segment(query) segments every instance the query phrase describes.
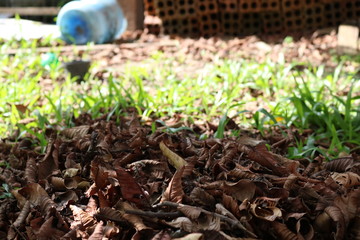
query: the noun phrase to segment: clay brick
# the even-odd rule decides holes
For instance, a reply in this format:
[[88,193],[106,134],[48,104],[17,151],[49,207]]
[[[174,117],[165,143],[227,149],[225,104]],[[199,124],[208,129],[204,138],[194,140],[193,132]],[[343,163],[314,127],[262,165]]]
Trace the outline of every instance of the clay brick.
[[241,15],[242,21],[242,28],[240,32],[241,35],[256,34],[261,32],[261,26],[262,28],[261,21],[261,17],[259,13],[245,13]]
[[261,3],[261,11],[263,12],[268,11],[279,12],[281,8],[281,1],[279,0],[262,0]]
[[325,26],[324,7],[324,5],[322,4],[317,4],[319,5],[314,5],[310,7],[306,7],[304,11],[305,15],[305,26],[306,30],[314,30],[322,28],[326,27]]
[[233,36],[238,36],[242,25],[242,21],[241,16],[239,13],[226,12],[222,12],[220,16],[222,29],[224,34],[226,35]]
[[154,16],[156,15],[156,10],[154,2],[154,0],[144,0],[144,7],[145,15],[149,15]]
[[278,34],[283,32],[284,30],[284,28],[282,16],[280,11],[276,11],[278,12],[264,12],[261,14],[262,24],[262,28],[264,33],[273,34]]
[[262,0],[243,0],[239,2],[239,12],[242,13],[254,13],[261,12],[262,6],[261,4]]
[[196,6],[196,10],[197,14],[205,14],[218,13],[218,4],[216,0],[197,0],[195,6]]
[[294,9],[292,10],[285,11],[283,12],[284,26],[285,30],[289,32],[295,31],[304,30],[305,24],[305,17],[303,9]]
[[181,0],[177,1],[177,8],[176,10],[179,15],[184,16],[191,17],[196,16],[196,7],[195,0]]
[[219,0],[218,6],[221,13],[222,12],[237,13],[239,11],[239,7],[238,2],[237,0]]
[[301,9],[305,6],[304,1],[305,0],[282,0],[282,7],[283,11],[289,11],[294,10]]
[[338,26],[339,25],[343,22],[345,18],[343,10],[341,9],[341,5],[342,5],[340,1],[336,1],[336,2],[324,4],[324,10],[325,26],[330,27]]

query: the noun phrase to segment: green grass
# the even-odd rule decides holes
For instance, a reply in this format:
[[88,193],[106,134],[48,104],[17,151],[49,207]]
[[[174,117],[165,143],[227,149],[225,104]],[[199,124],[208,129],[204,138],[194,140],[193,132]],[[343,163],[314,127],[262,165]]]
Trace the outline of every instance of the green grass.
[[[19,138],[28,132],[39,140],[38,144],[44,148],[47,142],[45,134],[46,128],[60,129],[73,126],[73,118],[84,112],[89,112],[94,119],[105,112],[109,113],[108,117],[121,115],[125,107],[134,106],[145,119],[155,114],[159,116],[169,116],[180,112],[193,121],[200,119],[218,121],[219,127],[214,136],[219,138],[224,137],[227,117],[233,117],[241,126],[257,128],[264,136],[269,130],[269,126],[278,126],[285,129],[293,125],[301,131],[311,128],[315,132],[304,142],[299,140],[297,146],[290,148],[288,156],[292,158],[306,157],[310,159],[318,152],[333,158],[342,152],[348,153],[354,148],[360,146],[360,138],[357,133],[360,129],[359,98],[356,94],[360,88],[356,75],[344,72],[341,65],[332,72],[325,72],[325,67],[313,67],[307,64],[304,71],[296,71],[296,64],[276,63],[269,60],[262,63],[246,60],[238,60],[216,59],[212,62],[198,68],[196,72],[187,70],[188,65],[183,58],[170,58],[157,51],[140,65],[126,64],[120,74],[116,70],[108,69],[110,75],[105,79],[98,79],[90,74],[85,81],[79,85],[65,73],[60,64],[42,65],[44,57],[36,53],[36,47],[39,43],[10,41],[1,45],[0,51],[5,52],[8,48],[30,49],[26,51],[20,51],[13,56],[5,54],[0,54],[0,115],[0,136],[5,137],[13,134],[15,130],[20,130]],[[59,53],[61,47],[53,46],[53,54],[63,61],[68,60]],[[325,150],[319,147],[318,142],[327,142],[330,146]],[[46,40],[39,45],[52,46],[50,41]],[[34,118],[30,123],[22,120]],[[231,133],[236,137],[241,131]],[[171,132],[177,129],[166,129]],[[255,108],[251,103],[257,103]]]

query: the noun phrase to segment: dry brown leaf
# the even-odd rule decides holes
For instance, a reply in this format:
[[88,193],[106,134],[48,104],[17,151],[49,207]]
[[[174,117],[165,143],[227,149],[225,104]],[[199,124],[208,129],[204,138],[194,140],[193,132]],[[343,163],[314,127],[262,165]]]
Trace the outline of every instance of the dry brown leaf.
[[30,201],[26,201],[26,202],[22,209],[21,210],[20,214],[19,215],[13,224],[14,227],[16,228],[20,227],[21,224],[25,222],[25,220],[30,212]]
[[149,205],[149,201],[147,196],[144,191],[139,185],[131,174],[124,169],[120,167],[116,167],[117,181],[118,179],[121,188],[121,192],[124,199],[130,202],[134,202],[135,204],[142,205]]
[[124,222],[123,213],[118,210],[114,209],[110,207],[100,207],[95,214],[98,219],[106,220],[110,220],[116,222]]
[[216,212],[224,216],[228,217],[232,219],[237,220],[237,219],[230,211],[225,208],[222,204],[218,203],[217,205],[216,203]]
[[352,172],[340,173],[336,173],[336,172],[331,175],[331,176],[340,186],[344,186],[346,188],[350,188],[354,186],[359,186],[360,184],[360,176],[357,174]]
[[162,230],[154,236],[151,240],[172,240],[171,236],[169,234],[166,230]]
[[87,212],[80,208],[74,205],[70,205],[70,209],[72,210],[74,218],[74,222],[73,222],[70,224],[74,227],[84,228],[94,228],[97,223],[92,214],[87,213]]
[[141,232],[139,231],[150,229],[150,228],[145,225],[140,217],[136,215],[124,213],[126,210],[137,210],[127,202],[122,202],[118,204],[119,209],[122,213],[122,217],[132,224],[136,230],[136,231]]
[[298,235],[302,236],[305,240],[310,240],[314,239],[314,235],[315,233],[310,221],[306,218],[302,218],[298,220],[296,224],[296,230],[298,234]]
[[341,172],[339,173],[345,172],[350,170],[352,166],[356,163],[353,158],[354,157],[344,157],[342,158],[334,159],[329,162],[326,162],[324,165],[325,169],[332,172]]
[[169,225],[173,227],[182,229],[184,231],[188,232],[192,232],[198,230],[195,227],[195,226],[189,218],[185,217],[179,217],[169,222],[165,222]]
[[31,158],[26,162],[25,177],[28,183],[35,182],[37,182],[37,166],[34,158]]
[[42,198],[43,197],[49,198],[49,197],[46,191],[37,183],[30,183],[26,185],[26,186],[19,190],[19,193],[22,195],[34,205],[39,206]]
[[254,196],[255,195],[256,185],[250,180],[246,179],[242,179],[235,183],[225,182],[224,183],[222,188],[226,194],[230,195],[236,199],[240,201],[247,199],[251,200]]
[[173,240],[203,240],[204,238],[202,233],[190,233],[192,234],[187,234],[186,236],[179,238],[173,238]]
[[162,195],[161,202],[165,201],[169,201],[177,203],[181,203],[183,198],[185,194],[183,190],[182,181],[182,176],[184,169],[184,167],[183,167],[176,171],[168,185],[167,189],[165,191]]
[[201,208],[191,206],[187,205],[179,205],[177,209],[181,212],[187,217],[193,220],[197,219],[200,215],[202,213]]
[[64,234],[65,236],[65,232],[62,231],[56,228],[55,229],[56,223],[56,219],[52,216],[46,220],[41,226],[36,235],[39,240],[42,240],[49,239],[49,236],[51,236],[51,239],[60,239]]
[[182,168],[182,167],[186,165],[186,161],[181,157],[169,149],[164,143],[165,142],[160,142],[160,148],[163,154],[163,155],[167,157],[169,162],[172,166],[178,170]]
[[49,143],[47,147],[46,153],[43,159],[42,160],[38,162],[38,179],[40,180],[45,179],[50,176],[53,172],[59,169],[59,160],[58,162],[59,156],[59,150],[58,150],[61,143],[61,139],[56,139],[50,138]]
[[237,200],[236,200],[232,197],[228,195],[224,194],[223,193],[222,199],[222,203],[226,209],[230,211],[231,213],[237,217],[240,217],[240,211],[239,206]]
[[282,217],[282,213],[281,211],[276,205],[279,199],[273,199],[262,197],[264,198],[258,198],[252,203],[250,207],[251,211],[252,214],[258,218],[263,219],[269,221],[275,221],[276,218],[278,218]]
[[190,198],[194,201],[202,205],[209,206],[211,207],[215,205],[215,198],[210,194],[206,192],[206,191],[199,187],[195,187],[190,194]]
[[92,233],[88,239],[89,240],[102,240],[104,236],[104,230],[103,223],[101,220],[96,226],[93,233]]
[[329,216],[336,224],[336,239],[344,239],[345,235],[346,227],[347,227],[345,222],[344,215],[341,211],[341,209],[335,206],[330,206],[326,208],[325,208],[324,212],[326,212]]
[[289,230],[285,224],[276,221],[272,221],[274,222],[271,222],[271,225],[279,239],[284,240],[297,240],[299,239],[297,235]]
[[79,138],[81,138],[88,134],[89,134],[90,126],[86,125],[80,125],[82,126],[78,126],[70,128],[65,129],[61,131],[61,134],[66,137],[70,139]]

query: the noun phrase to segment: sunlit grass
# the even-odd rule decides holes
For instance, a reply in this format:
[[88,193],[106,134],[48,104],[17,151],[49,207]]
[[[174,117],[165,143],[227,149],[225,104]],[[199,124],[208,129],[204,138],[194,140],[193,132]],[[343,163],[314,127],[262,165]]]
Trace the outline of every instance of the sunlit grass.
[[[183,59],[170,58],[158,51],[140,65],[126,64],[121,73],[109,68],[109,76],[105,79],[98,79],[91,74],[87,76],[85,81],[79,84],[68,76],[60,64],[46,65],[42,64],[42,55],[35,52],[37,44],[22,41],[17,43],[11,42],[2,44],[0,48],[3,53],[10,48],[18,47],[21,51],[14,55],[0,54],[0,115],[0,137],[12,135],[18,129],[21,137],[27,132],[36,136],[42,146],[46,145],[45,129],[49,127],[60,129],[74,125],[72,120],[84,112],[88,112],[94,118],[108,112],[108,119],[113,115],[122,114],[125,107],[134,106],[138,109],[138,113],[146,119],[154,114],[158,116],[171,116],[175,113],[180,113],[192,119],[219,120],[219,128],[214,137],[224,137],[226,116],[231,117],[244,127],[254,127],[264,135],[270,125],[286,127],[294,126],[301,131],[309,128],[314,129],[314,135],[306,142],[299,142],[298,146],[289,150],[289,158],[310,157],[320,149],[312,143],[325,140],[329,143],[328,154],[335,157],[341,152],[349,153],[352,146],[359,147],[360,139],[357,133],[360,129],[360,119],[357,93],[360,87],[354,74],[343,72],[341,64],[331,72],[326,72],[324,67],[315,67],[305,64],[302,71],[297,71],[298,64],[266,61],[261,63],[241,59],[237,60],[217,59],[202,66],[195,72],[187,72],[187,62]],[[53,47],[53,53],[61,60],[66,60],[60,53],[60,47]],[[184,71],[174,71],[175,65]],[[35,119],[28,122],[23,119]]]

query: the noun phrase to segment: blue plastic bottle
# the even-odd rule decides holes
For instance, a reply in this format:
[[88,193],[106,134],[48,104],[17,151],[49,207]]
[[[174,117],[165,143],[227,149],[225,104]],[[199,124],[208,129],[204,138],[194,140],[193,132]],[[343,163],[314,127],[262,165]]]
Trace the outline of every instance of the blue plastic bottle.
[[116,0],[81,0],[79,1],[72,1],[63,6],[60,11],[57,18],[57,25],[59,26],[62,38],[68,43],[83,44],[90,42],[94,42],[99,44],[111,41],[119,37],[126,30],[127,22],[121,9]]

